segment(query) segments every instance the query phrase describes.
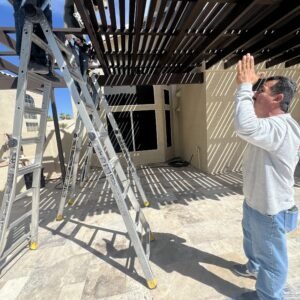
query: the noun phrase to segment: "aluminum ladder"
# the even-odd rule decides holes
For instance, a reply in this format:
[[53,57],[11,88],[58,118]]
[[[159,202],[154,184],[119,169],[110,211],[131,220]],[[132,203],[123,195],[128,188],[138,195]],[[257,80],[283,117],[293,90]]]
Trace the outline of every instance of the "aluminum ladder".
[[115,119],[108,103],[105,96],[98,83],[96,76],[92,73],[92,83],[97,91],[99,91],[98,94],[101,100],[100,99],[99,107],[103,106],[104,110],[113,129],[114,134],[116,137],[119,144],[125,160],[128,166],[129,173],[130,173],[140,195],[144,205],[146,207],[150,205],[150,202],[148,201],[146,196],[136,169],[133,162],[129,151],[124,140],[120,130]]
[[70,185],[71,187],[71,196],[68,201],[68,205],[72,205],[74,202],[75,186],[76,184],[79,159],[82,142],[83,130],[84,127],[79,115],[78,115],[76,119],[75,128],[73,134],[70,152],[66,173],[65,179],[63,183],[63,187],[59,207],[58,212],[56,218],[57,221],[61,221],[63,218],[63,211],[68,194]]
[[[40,186],[42,162],[44,147],[48,109],[49,104],[52,94],[51,82],[37,75],[36,77],[43,83],[43,95],[41,107],[33,107],[26,105],[25,100],[28,80],[27,73],[31,49],[31,39],[33,35],[33,24],[26,20],[24,25],[20,58],[16,98],[16,104],[14,117],[12,137],[9,142],[10,151],[10,155],[7,178],[0,214],[0,266],[5,265],[10,256],[17,253],[29,243],[29,248],[33,250],[37,248],[38,242],[39,207],[40,195]],[[26,113],[36,116],[39,121],[39,127],[37,133],[34,137],[22,138],[22,129]],[[21,146],[30,144],[36,145],[34,161],[28,165],[20,167]],[[21,215],[16,219],[12,221],[12,213],[19,200],[26,196],[31,197],[31,209]],[[19,177],[32,173],[32,187],[28,189],[24,192],[16,195],[17,182]],[[27,218],[31,218],[30,225],[31,228],[22,236],[17,236],[11,244],[8,243],[9,234],[13,234],[14,230],[18,232]]]
[[[81,74],[73,54],[53,33],[42,11],[37,8],[37,14],[34,18],[34,21],[39,23],[48,42],[49,52],[53,55],[61,71],[72,98],[77,108],[78,112],[85,127],[92,145],[101,164],[124,222],[131,241],[144,273],[149,288],[155,288],[157,284],[151,269],[149,261],[150,253],[150,242],[153,238],[150,228],[131,186],[131,182],[127,177],[121,165],[104,125],[101,121],[86,83]],[[130,202],[135,214],[134,218],[131,217],[128,204],[126,200]],[[91,120],[89,111],[91,112],[93,121]],[[81,93],[78,92],[78,86],[80,87]],[[67,55],[68,61],[64,60]]]

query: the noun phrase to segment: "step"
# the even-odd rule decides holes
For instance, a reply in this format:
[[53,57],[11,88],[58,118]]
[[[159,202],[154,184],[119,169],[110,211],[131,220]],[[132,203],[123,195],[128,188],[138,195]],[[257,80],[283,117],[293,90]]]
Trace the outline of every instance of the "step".
[[37,144],[41,142],[41,138],[39,137],[30,137],[26,138],[22,138],[21,140],[21,144],[24,145],[33,144]]
[[31,193],[32,193],[32,188],[29,189],[17,195],[16,196],[14,201],[17,201],[27,196]]
[[109,164],[112,169],[114,169],[116,165],[119,160],[120,159],[116,156],[114,157],[109,160]]
[[83,80],[83,79],[78,73],[77,75],[77,71],[73,69],[73,68],[69,66],[69,68],[68,69],[73,79],[74,80],[80,83],[86,84],[85,80]]
[[130,185],[130,180],[127,180],[127,181],[123,183],[124,189],[122,195],[123,200],[125,200],[127,196]]
[[41,164],[39,163],[34,163],[36,164],[31,164],[27,166],[25,166],[21,168],[19,168],[17,174],[20,176],[30,173],[39,168],[41,168]]
[[19,218],[11,223],[8,228],[8,230],[10,230],[18,225],[27,218],[32,215],[32,210],[31,210],[27,212]]
[[19,251],[19,247],[23,245],[22,244],[26,242],[27,243],[23,246],[28,245],[29,238],[30,236],[30,232],[28,232],[28,233],[24,235],[20,238],[5,251],[2,255],[0,259],[0,263],[1,262],[5,259],[11,254],[17,253]]
[[100,131],[98,131],[99,138],[103,139],[108,137],[108,133],[106,129],[103,127],[101,127]]
[[24,107],[24,111],[25,113],[34,114],[46,114],[47,112],[47,110],[41,108],[26,106]]
[[63,43],[58,37],[54,35],[54,37],[56,41],[58,46],[62,52],[65,52],[70,58],[73,55],[72,50]]

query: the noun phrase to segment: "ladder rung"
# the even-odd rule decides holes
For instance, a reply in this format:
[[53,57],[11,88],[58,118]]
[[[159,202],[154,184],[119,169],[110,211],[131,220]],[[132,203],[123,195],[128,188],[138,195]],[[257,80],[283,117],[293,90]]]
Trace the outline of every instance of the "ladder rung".
[[70,49],[66,46],[65,45],[58,37],[54,35],[55,41],[56,39],[57,44],[61,51],[65,52],[68,56],[72,56],[73,54]]
[[28,233],[23,236],[20,238],[3,253],[1,259],[0,257],[0,261],[3,261],[7,256],[11,254],[15,251],[18,251],[20,246],[28,239],[29,239],[30,233],[29,231]]
[[113,157],[112,160],[111,158],[109,162],[111,167],[114,168],[116,164],[119,160],[120,159],[116,156],[117,157]]
[[22,145],[31,144],[37,144],[41,142],[41,139],[38,137],[31,137],[27,138],[23,138],[21,139],[21,143]]
[[84,78],[81,78],[77,73],[76,75],[76,71],[70,67],[69,70],[69,71],[71,74],[71,75],[73,78],[74,79],[78,82],[85,84],[86,82],[82,79]]
[[27,166],[21,167],[23,168],[18,169],[18,174],[19,176],[27,174],[34,171],[35,170],[39,168],[41,168],[41,164],[37,163],[35,164],[31,164]]
[[39,108],[35,107],[26,106],[24,107],[24,111],[25,113],[38,114],[45,114],[46,112],[46,110],[44,109]]
[[14,201],[15,201],[19,200],[23,198],[32,192],[32,188],[29,189],[21,193],[16,196]]
[[86,103],[85,102],[85,106],[87,110],[90,110],[88,111],[92,113],[95,109],[95,106],[90,105]]
[[108,133],[106,129],[105,129],[103,126],[99,132],[98,130],[99,138],[104,139],[104,138],[108,137]]
[[11,223],[8,228],[8,230],[10,230],[15,227],[23,221],[29,216],[31,216],[32,212],[31,210],[27,212],[19,218]]
[[127,180],[124,185],[123,196],[124,201],[126,197],[130,186],[130,180]]
[[32,39],[33,43],[37,45],[48,53],[52,55],[53,55],[51,50],[47,43],[46,43],[42,40],[41,39],[41,38],[34,33],[32,35]]

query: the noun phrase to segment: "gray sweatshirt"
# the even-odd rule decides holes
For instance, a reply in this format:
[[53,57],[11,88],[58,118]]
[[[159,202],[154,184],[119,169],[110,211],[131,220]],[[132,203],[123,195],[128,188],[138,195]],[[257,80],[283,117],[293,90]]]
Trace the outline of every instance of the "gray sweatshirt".
[[300,126],[288,113],[276,116],[264,118],[257,118],[254,110],[252,86],[250,83],[244,83],[239,86],[236,97],[235,110],[235,128],[239,137],[248,142],[248,146],[244,155],[243,172],[243,190],[247,204],[252,208],[263,214],[274,215],[283,210],[291,208],[294,204],[294,172],[300,156]]

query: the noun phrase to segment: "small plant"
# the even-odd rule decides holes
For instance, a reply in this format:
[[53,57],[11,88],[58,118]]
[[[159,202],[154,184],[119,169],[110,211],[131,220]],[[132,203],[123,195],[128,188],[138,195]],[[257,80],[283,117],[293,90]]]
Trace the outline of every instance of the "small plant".
[[59,117],[61,120],[65,120],[66,119],[66,115],[64,113],[60,113]]

